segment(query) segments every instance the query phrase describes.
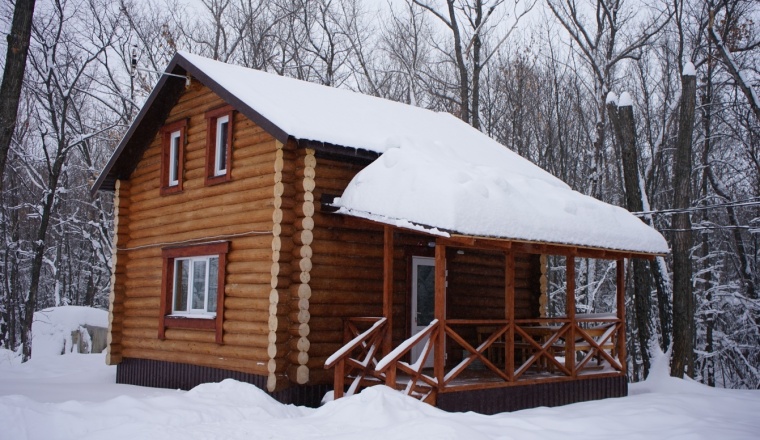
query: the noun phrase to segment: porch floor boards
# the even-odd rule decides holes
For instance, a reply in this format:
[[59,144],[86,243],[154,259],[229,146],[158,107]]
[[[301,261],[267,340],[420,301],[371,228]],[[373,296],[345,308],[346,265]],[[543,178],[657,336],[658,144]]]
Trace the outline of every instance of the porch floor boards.
[[[480,368],[470,368],[463,371],[446,385],[445,389],[437,393],[452,393],[476,389],[496,388],[527,385],[537,383],[543,383],[558,382],[596,377],[615,376],[621,375],[621,373],[608,366],[603,365],[599,366],[588,366],[577,373],[577,378],[573,378],[560,373],[530,369],[523,374],[516,381],[507,382],[490,370],[484,367]],[[403,373],[398,373],[396,380],[397,388],[402,389],[408,385],[412,377]],[[382,384],[382,382],[374,378],[366,378],[365,385]],[[434,378],[433,368],[423,369],[423,374]]]

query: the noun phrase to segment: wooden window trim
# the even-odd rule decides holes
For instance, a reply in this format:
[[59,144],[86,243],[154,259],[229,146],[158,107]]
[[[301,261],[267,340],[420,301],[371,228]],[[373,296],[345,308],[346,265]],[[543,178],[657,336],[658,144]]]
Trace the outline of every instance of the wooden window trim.
[[[232,158],[232,146],[234,122],[234,108],[229,105],[207,111],[204,116],[207,122],[206,141],[206,162],[205,185],[208,186],[226,182],[231,180]],[[217,120],[223,116],[228,116],[228,134],[226,146],[226,156],[227,158],[225,174],[215,175],[216,149],[216,140]]]
[[[184,152],[186,144],[186,130],[188,123],[187,119],[183,119],[163,126],[160,132],[162,144],[160,180],[161,178],[160,194],[165,195],[179,193],[183,191],[184,169]],[[172,132],[180,131],[179,144],[177,183],[176,185],[170,185],[169,179],[170,173],[169,169],[171,161],[171,138]]]
[[[166,328],[198,329],[215,331],[215,341],[220,345],[223,341],[224,305],[225,289],[226,258],[230,245],[230,241],[178,247],[168,247],[162,249],[162,292],[160,306],[158,338],[164,341]],[[182,258],[207,255],[218,255],[217,298],[217,310],[215,319],[190,318],[179,316],[171,316],[172,310],[174,267],[175,258]]]

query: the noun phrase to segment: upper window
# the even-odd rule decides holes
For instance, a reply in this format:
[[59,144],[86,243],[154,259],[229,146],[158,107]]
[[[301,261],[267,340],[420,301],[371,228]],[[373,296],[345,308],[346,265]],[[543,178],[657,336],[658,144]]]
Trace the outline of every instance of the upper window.
[[209,185],[229,181],[231,176],[232,142],[233,108],[229,105],[206,112],[207,126],[206,173],[205,184]]
[[159,328],[159,338],[164,340],[166,328],[182,328],[214,330],[216,334],[216,341],[221,344],[224,303],[225,275],[226,256],[229,250],[229,242],[218,242],[209,244],[167,248],[162,249],[163,267],[161,309]]
[[187,120],[181,120],[163,127],[161,131],[162,135],[161,178],[161,194],[168,194],[182,191],[183,175],[184,145],[185,145]]

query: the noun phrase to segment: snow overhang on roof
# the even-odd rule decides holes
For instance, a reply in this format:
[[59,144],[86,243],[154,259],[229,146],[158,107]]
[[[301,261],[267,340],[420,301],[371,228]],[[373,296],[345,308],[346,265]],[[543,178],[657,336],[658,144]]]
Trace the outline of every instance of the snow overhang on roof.
[[425,138],[405,138],[389,140],[385,153],[377,160],[358,173],[335,204],[341,208],[339,212],[411,229],[422,229],[433,234],[452,234],[623,251],[641,254],[663,254],[668,252],[668,246],[662,235],[625,210],[574,191],[561,181],[462,122],[450,117],[442,131],[431,131]]
[[[649,254],[668,253],[668,245],[660,234],[626,211],[573,191],[563,182],[453,116],[358,93],[324,86],[216,61],[185,52],[178,52],[167,67],[168,72],[195,77],[244,115],[262,127],[284,144],[291,137],[303,145],[320,145],[335,153],[359,157],[367,162],[381,155],[354,178],[339,201],[343,213],[409,228],[424,228],[428,231],[599,248]],[[176,102],[184,87],[184,79],[163,75],[93,187],[93,192],[101,189],[112,190],[116,180],[128,177]]]

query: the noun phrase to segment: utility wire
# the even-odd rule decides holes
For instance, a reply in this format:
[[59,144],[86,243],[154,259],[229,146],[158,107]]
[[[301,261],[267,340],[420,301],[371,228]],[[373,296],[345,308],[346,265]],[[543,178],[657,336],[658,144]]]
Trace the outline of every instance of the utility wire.
[[751,199],[708,205],[679,209],[675,208],[671,209],[655,210],[648,211],[634,212],[631,214],[638,216],[642,216],[654,214],[660,214],[667,215],[681,213],[689,213],[712,209],[730,207],[743,207],[760,206],[760,198],[751,198]]

